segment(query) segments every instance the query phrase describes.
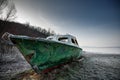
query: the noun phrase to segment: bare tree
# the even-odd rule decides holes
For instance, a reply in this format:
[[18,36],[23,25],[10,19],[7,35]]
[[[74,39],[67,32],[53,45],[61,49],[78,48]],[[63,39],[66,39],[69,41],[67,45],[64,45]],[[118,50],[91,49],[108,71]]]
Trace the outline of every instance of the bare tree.
[[2,14],[2,10],[8,5],[8,0],[0,0],[0,14]]
[[53,30],[52,31],[50,27],[48,30],[48,35],[52,35],[56,34]]
[[[16,17],[16,11],[17,13],[15,5],[12,0],[0,0],[0,15],[1,19],[5,20],[6,21],[10,21],[15,19]],[[5,8],[6,8],[6,9],[5,10]]]
[[6,13],[6,17],[3,19],[6,21],[14,20],[16,17],[16,11],[17,13],[15,5],[11,0],[11,2],[8,6]]

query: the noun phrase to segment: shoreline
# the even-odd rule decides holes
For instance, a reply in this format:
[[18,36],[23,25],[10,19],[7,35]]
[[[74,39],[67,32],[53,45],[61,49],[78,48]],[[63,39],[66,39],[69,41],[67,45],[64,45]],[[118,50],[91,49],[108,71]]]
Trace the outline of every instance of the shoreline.
[[[50,74],[51,76],[51,80],[83,80],[103,80],[118,80],[120,79],[119,74],[120,76],[120,54],[102,54],[98,53],[90,52],[83,51],[83,55],[84,59],[81,61],[75,62],[71,62],[71,63],[61,67],[61,68],[54,70],[48,74],[45,74],[41,77],[43,77],[43,80],[47,80],[48,79],[50,80]],[[0,79],[3,80],[9,80],[13,78],[14,76],[14,80],[18,80],[18,76],[16,75],[19,75],[19,78],[22,79],[26,74],[24,76],[24,71],[32,69],[30,68],[32,67],[28,64],[19,51],[16,47],[13,47],[8,53],[5,53],[3,54],[1,51],[0,54],[2,54],[4,55],[0,56]],[[19,73],[23,72],[23,74],[22,75]],[[30,74],[30,72],[27,73]],[[29,74],[28,77],[30,77]],[[37,80],[36,78],[35,80]]]

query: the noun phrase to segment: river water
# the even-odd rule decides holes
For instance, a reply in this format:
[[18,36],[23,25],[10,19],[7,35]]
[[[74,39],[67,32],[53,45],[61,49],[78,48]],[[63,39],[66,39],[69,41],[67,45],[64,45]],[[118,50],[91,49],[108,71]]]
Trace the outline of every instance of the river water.
[[82,48],[83,50],[84,51],[97,53],[99,53],[103,54],[101,53],[106,54],[104,53],[113,54],[120,54],[120,48],[115,48],[109,47],[111,48],[101,47],[94,47],[96,48],[92,47],[86,47]]

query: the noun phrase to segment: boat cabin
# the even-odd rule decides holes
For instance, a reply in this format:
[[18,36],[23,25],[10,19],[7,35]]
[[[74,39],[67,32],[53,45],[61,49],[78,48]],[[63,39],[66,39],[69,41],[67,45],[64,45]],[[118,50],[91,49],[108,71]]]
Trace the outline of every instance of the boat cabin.
[[56,35],[47,37],[48,40],[51,40],[56,41],[62,43],[68,44],[71,45],[79,47],[77,46],[79,46],[77,40],[75,39],[77,38],[71,35],[67,34],[68,35]]

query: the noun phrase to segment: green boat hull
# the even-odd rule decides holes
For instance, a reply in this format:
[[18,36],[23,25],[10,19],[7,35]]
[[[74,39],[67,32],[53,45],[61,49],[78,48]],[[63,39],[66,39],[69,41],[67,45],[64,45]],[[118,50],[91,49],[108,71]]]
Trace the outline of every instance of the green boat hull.
[[82,49],[81,48],[69,45],[60,43],[57,42],[44,39],[38,39],[26,38],[16,37],[12,37],[10,38],[12,42],[16,45],[25,58],[30,64],[34,69],[37,69],[37,71],[41,72],[49,68],[51,68],[55,66],[63,64],[69,62],[73,60],[79,59],[80,58],[82,53]]

